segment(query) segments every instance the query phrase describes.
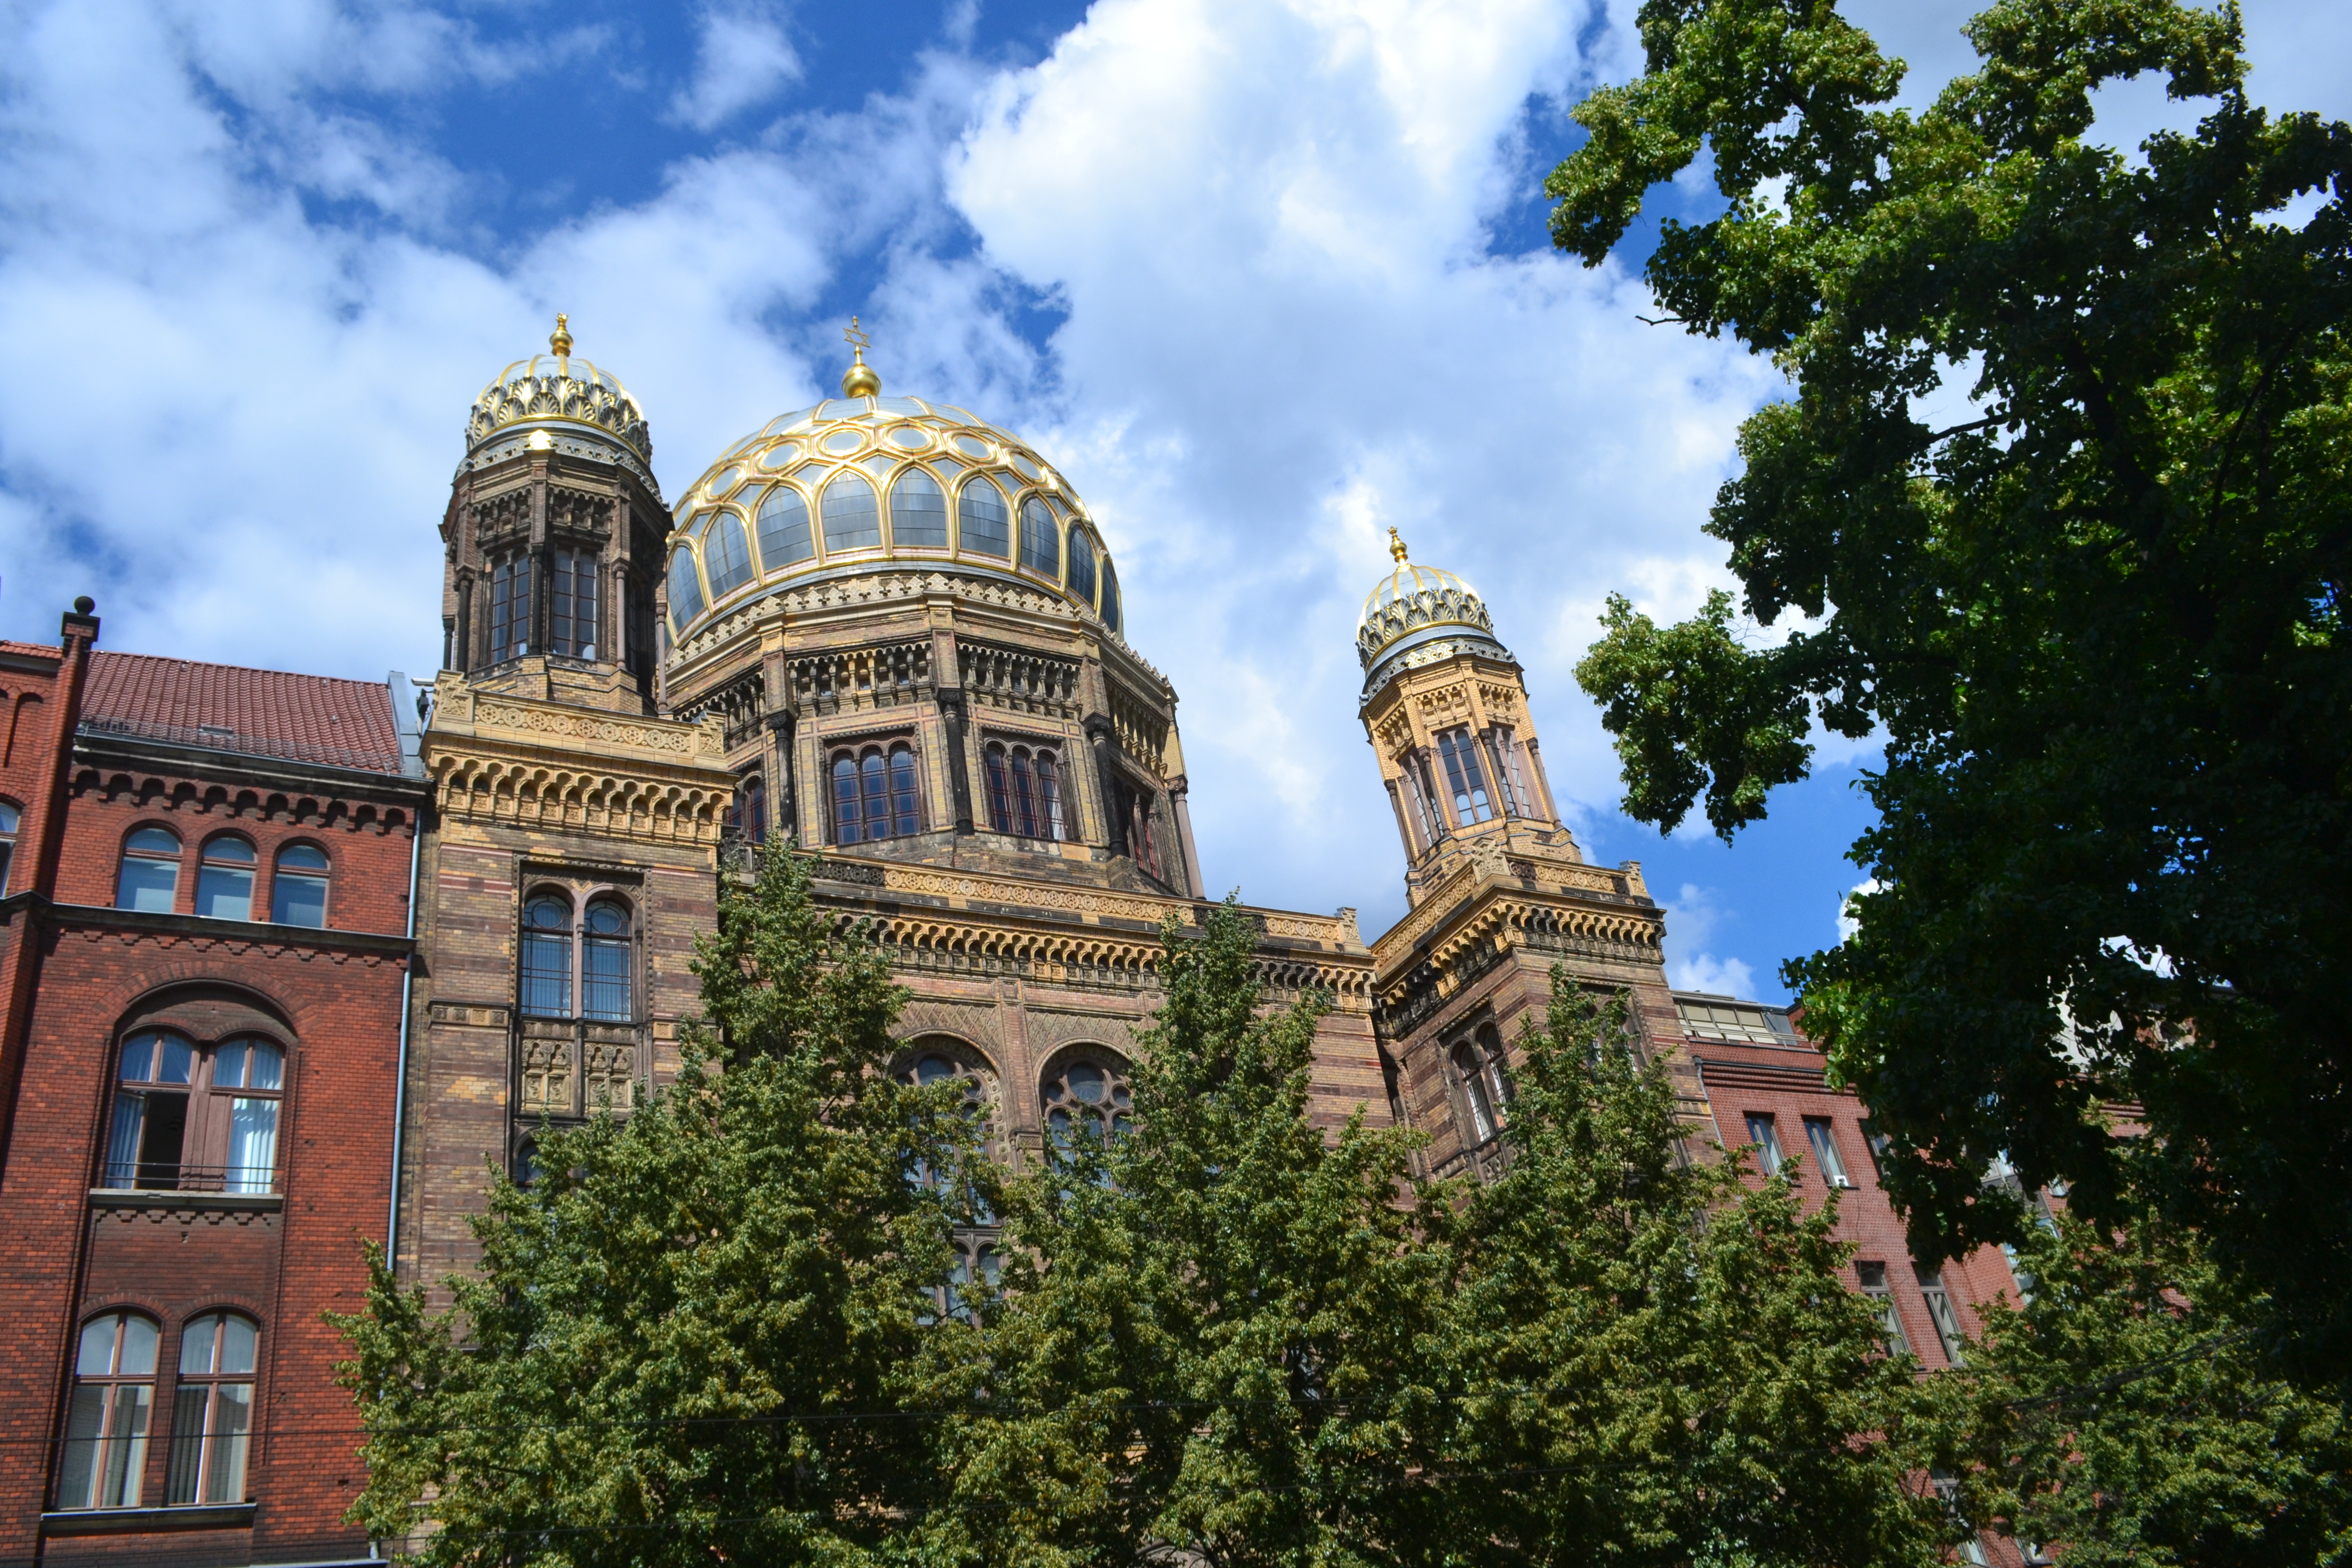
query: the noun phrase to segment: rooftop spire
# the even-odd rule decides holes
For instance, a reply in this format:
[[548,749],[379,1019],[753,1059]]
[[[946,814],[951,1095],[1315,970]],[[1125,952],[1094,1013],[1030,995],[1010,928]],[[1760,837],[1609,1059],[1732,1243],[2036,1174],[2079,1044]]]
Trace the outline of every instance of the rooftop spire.
[[870,339],[859,327],[858,319],[854,315],[850,326],[844,333],[845,339],[853,345],[853,365],[845,373],[841,384],[844,397],[878,395],[880,388],[878,374],[862,360],[863,348],[870,345]]
[[1401,564],[1406,563],[1408,557],[1407,549],[1394,526],[1389,528],[1390,542],[1390,551],[1394,560]]
[[560,359],[568,359],[573,346],[573,339],[567,330],[568,315],[559,312],[555,330],[549,340],[551,350]]

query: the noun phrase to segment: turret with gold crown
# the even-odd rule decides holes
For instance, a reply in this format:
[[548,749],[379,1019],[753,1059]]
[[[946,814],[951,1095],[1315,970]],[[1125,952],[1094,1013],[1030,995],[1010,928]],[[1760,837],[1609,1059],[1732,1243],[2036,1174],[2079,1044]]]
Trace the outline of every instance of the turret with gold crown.
[[567,317],[559,314],[548,353],[511,363],[477,395],[467,421],[466,454],[457,471],[445,520],[444,665],[485,689],[623,712],[650,713],[656,698],[657,584],[669,519],[649,464],[653,447],[643,412],[616,377],[575,353]]

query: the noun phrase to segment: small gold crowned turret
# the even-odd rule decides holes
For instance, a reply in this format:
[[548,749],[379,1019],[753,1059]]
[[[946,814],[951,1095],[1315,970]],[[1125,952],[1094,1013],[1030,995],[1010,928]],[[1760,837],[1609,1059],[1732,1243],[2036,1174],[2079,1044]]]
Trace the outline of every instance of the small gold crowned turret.
[[845,373],[841,383],[843,396],[849,397],[878,395],[880,389],[878,374],[863,361],[863,349],[870,344],[870,339],[860,330],[857,318],[853,316],[851,325],[845,332],[845,339],[853,345],[854,359],[852,366]]
[[568,316],[564,313],[559,313],[555,331],[549,339],[551,351],[561,359],[568,359],[573,346],[573,340],[568,330]]

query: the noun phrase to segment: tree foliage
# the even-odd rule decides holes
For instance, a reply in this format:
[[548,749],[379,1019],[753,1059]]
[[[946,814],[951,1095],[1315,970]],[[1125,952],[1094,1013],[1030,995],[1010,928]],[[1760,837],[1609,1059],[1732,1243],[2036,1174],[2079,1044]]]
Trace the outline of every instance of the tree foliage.
[[[2021,1236],[2021,1211],[1985,1195],[1984,1176],[2004,1154],[2030,1186],[2071,1180],[2077,1205],[2113,1223],[2143,1205],[2211,1237],[2222,1262],[2270,1297],[2316,1365],[2352,1366],[2352,1026],[2340,1001],[2352,955],[2352,661],[2344,615],[2352,542],[2347,411],[2350,127],[2249,103],[2237,14],[2158,0],[2000,0],[1967,26],[1981,62],[1916,115],[1888,107],[1903,72],[1825,0],[1648,0],[1640,12],[1648,70],[1576,110],[1591,139],[1550,176],[1555,240],[1595,265],[1621,240],[1650,189],[1707,154],[1728,210],[1710,223],[1665,223],[1646,275],[1660,302],[1694,332],[1729,333],[1786,371],[1792,394],[1749,418],[1707,528],[1728,543],[1748,617],[1794,624],[1781,641],[1740,638],[1727,599],[1664,630],[1616,598],[1580,675],[1618,741],[1633,813],[1669,828],[1697,803],[1727,837],[1807,768],[1809,725],[1885,740],[1885,764],[1865,781],[1878,817],[1853,851],[1874,876],[1851,941],[1789,966],[1814,1032],[1895,1140],[1886,1177],[1927,1255]],[[2087,141],[2094,88],[2146,72],[2210,109],[2192,133],[2154,136],[2137,163]],[[1975,411],[1931,428],[1919,401],[1947,381],[1969,391]],[[2107,1106],[2142,1107],[2156,1153],[2132,1160]]]
[[356,1352],[343,1371],[363,1420],[370,1479],[354,1513],[375,1535],[398,1540],[417,1525],[420,1499],[434,1525],[420,1559],[428,1563],[680,1564],[856,1562],[893,1531],[895,1511],[923,1506],[931,1478],[923,1424],[902,1419],[905,1370],[923,1342],[929,1289],[948,1274],[950,1213],[903,1174],[918,1160],[989,1177],[949,1089],[914,1089],[883,1075],[901,994],[871,947],[837,937],[809,899],[805,865],[779,849],[761,860],[756,887],[722,889],[717,931],[697,947],[707,1024],[691,1032],[677,1080],[625,1117],[539,1135],[542,1177],[527,1188],[493,1174],[478,1272],[451,1278],[452,1310],[428,1312],[424,1289],[399,1290],[378,1258],[367,1311],[341,1321]]
[[2064,1214],[2020,1247],[2016,1263],[2032,1285],[2024,1306],[1993,1305],[1966,1372],[1939,1381],[1934,1392],[1948,1435],[1945,1468],[1959,1481],[1958,1505],[1971,1516],[2032,1542],[2055,1542],[2065,1563],[2087,1568],[2293,1565],[2340,1563],[2352,1556],[2352,1420],[2339,1402],[2312,1396],[2280,1378],[2257,1337],[2261,1303],[2247,1301],[2216,1269],[2197,1239],[2146,1220],[2113,1238]]

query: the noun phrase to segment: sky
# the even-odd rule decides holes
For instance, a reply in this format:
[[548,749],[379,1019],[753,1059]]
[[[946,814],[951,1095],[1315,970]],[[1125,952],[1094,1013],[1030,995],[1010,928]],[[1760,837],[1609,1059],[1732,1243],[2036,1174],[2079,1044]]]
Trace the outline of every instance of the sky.
[[[1668,916],[1668,975],[1678,986],[1785,1000],[1779,964],[1834,941],[1871,748],[1825,737],[1814,774],[1728,848],[1693,826],[1668,838],[1620,815],[1615,759],[1572,675],[1608,592],[1675,617],[1731,578],[1702,525],[1742,419],[1783,385],[1737,347],[1652,326],[1639,268],[1658,215],[1703,216],[1717,200],[1699,178],[1662,189],[1618,257],[1592,270],[1548,248],[1540,178],[1577,141],[1567,111],[1584,91],[1639,68],[1629,0],[913,0],[898,5],[525,0],[23,0],[0,11],[0,636],[48,641],[75,595],[98,600],[105,647],[361,678],[429,674],[439,655],[437,528],[473,395],[568,312],[580,353],[620,376],[646,411],[664,492],[679,495],[729,443],[836,384],[847,317],[862,318],[886,391],[940,398],[1023,433],[1085,496],[1118,561],[1132,642],[1177,688],[1199,849],[1208,881],[1265,906],[1360,910],[1368,938],[1402,915],[1402,851],[1357,714],[1353,626],[1397,527],[1414,557],[1469,579],[1524,668],[1552,786],[1590,859],[1638,860]],[[2247,0],[2255,98],[2352,118],[2352,13],[2315,0]],[[1911,100],[1968,66],[1963,3],[1857,0],[1845,9],[1913,65]],[[2121,147],[2195,112],[2139,82],[2104,94],[2097,132]]]

